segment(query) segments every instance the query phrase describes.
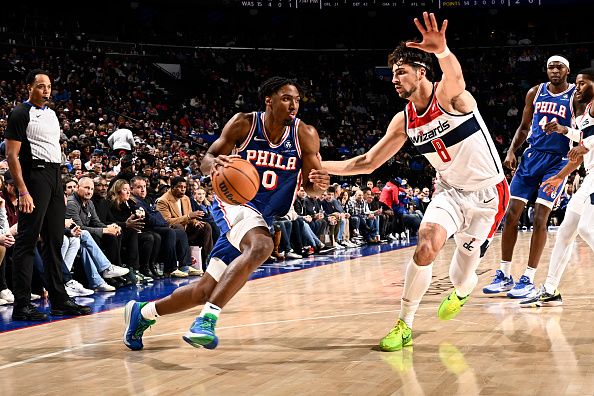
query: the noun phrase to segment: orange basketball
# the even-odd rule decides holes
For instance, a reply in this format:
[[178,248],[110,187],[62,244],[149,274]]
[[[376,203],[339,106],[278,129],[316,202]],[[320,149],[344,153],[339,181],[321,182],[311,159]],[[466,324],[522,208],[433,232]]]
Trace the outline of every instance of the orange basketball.
[[249,161],[238,158],[233,158],[228,166],[224,167],[217,167],[218,175],[214,174],[212,181],[212,186],[215,193],[220,199],[229,204],[240,205],[245,203],[254,198],[259,188],[260,182],[259,174],[253,165]]

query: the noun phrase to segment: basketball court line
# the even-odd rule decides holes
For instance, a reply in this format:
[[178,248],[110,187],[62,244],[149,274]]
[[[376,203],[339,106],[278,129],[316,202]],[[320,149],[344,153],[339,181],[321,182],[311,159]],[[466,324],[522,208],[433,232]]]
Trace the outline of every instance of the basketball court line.
[[[344,263],[364,257],[369,257],[399,250],[404,250],[416,246],[416,240],[414,237],[407,246],[397,245],[395,242],[388,244],[390,250],[367,252],[365,247],[357,248],[360,255],[354,257],[345,250],[344,255],[332,256],[318,256],[321,258],[334,258],[334,260],[322,260],[323,264],[314,266],[297,265],[302,261],[295,260],[293,264],[298,266],[286,272],[281,272],[250,278],[248,282],[252,282],[273,277],[311,269],[323,267],[340,263]],[[0,329],[0,334],[22,330],[34,327],[48,325],[52,323],[59,322],[66,320],[81,318],[80,316],[71,316],[69,317],[53,317],[52,320],[40,323],[31,323],[20,327],[7,329]],[[93,316],[100,313],[116,310],[122,308],[126,303],[121,301],[121,306],[114,308],[109,308],[93,312],[85,317]],[[289,268],[278,264],[274,269],[287,269]],[[171,294],[167,294],[148,301],[154,301]],[[307,264],[311,260],[303,260],[303,264]],[[251,275],[256,274],[260,268]]]
[[[218,331],[229,329],[252,327],[266,325],[300,322],[304,321],[332,319],[344,317],[349,317],[393,313],[397,312],[399,308],[395,309],[369,312],[360,312],[344,314],[301,318],[261,322],[240,325],[222,326],[217,328]],[[119,343],[123,343],[122,338],[115,340],[109,340],[96,343],[84,344],[54,352],[36,356],[10,363],[0,366],[0,371],[6,369],[23,365],[41,360],[63,354],[90,347]],[[503,301],[498,303],[494,302],[488,302],[472,304],[472,306],[485,306],[495,304],[502,306],[504,308],[513,308],[518,303],[510,301]],[[176,332],[144,336],[143,339],[147,339],[167,337],[185,334],[186,330],[180,332]],[[546,308],[542,310],[535,308],[521,308],[517,306],[517,312],[534,313],[540,312],[547,313]],[[478,322],[474,322],[463,319],[453,319],[452,321],[467,323],[479,326],[487,326]],[[592,296],[573,296],[572,300],[592,299]],[[418,311],[427,310],[436,310],[436,306],[427,306],[423,307],[419,307]],[[139,353],[130,351],[128,353]],[[122,329],[124,325],[122,321]]]
[[[315,317],[300,318],[274,321],[270,321],[247,324],[217,327],[217,331],[226,329],[230,329],[269,325],[314,320],[333,319],[343,317],[348,317],[364,315],[371,315],[383,313],[392,313],[396,310],[387,310],[383,311],[344,314]],[[123,343],[123,339],[119,338],[120,339],[104,341],[96,343],[84,344],[54,352],[29,358],[19,361],[10,363],[0,366],[0,370],[18,366],[62,354],[89,347],[118,343]],[[185,330],[180,332],[167,333],[161,334],[144,336],[143,339],[166,337],[185,334]],[[124,323],[122,320],[122,330],[124,327]],[[136,353],[138,352],[128,351],[131,353]]]

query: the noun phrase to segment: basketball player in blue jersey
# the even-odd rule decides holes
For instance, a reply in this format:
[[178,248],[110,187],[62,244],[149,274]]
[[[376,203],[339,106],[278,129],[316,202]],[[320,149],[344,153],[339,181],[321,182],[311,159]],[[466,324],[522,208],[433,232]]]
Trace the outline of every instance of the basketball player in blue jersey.
[[[501,245],[501,263],[491,284],[484,287],[483,292],[487,294],[506,292],[509,298],[533,298],[537,292],[534,286],[534,277],[547,237],[547,224],[549,215],[557,197],[556,192],[549,196],[540,184],[558,173],[567,163],[567,154],[570,149],[570,141],[579,142],[580,132],[572,127],[575,122],[574,98],[575,86],[567,81],[569,71],[569,62],[562,56],[552,56],[547,61],[547,74],[550,81],[533,87],[527,92],[521,123],[517,130],[509,148],[503,165],[515,171],[510,187],[511,199],[505,219]],[[535,202],[533,228],[526,270],[515,285],[511,273],[512,257],[517,238],[519,218],[528,202]],[[529,144],[518,167],[515,153],[527,139]]]
[[321,169],[319,158],[319,138],[316,129],[295,118],[299,109],[302,90],[296,82],[282,77],[273,77],[263,83],[259,90],[260,97],[265,104],[266,112],[238,113],[226,124],[220,136],[211,146],[201,164],[202,173],[216,173],[219,167],[227,166],[233,157],[240,157],[249,161],[256,167],[261,179],[261,185],[254,199],[243,205],[229,205],[215,197],[213,214],[222,232],[211,253],[209,265],[201,281],[177,289],[169,296],[154,302],[141,302],[131,301],[126,305],[124,343],[131,350],[143,349],[142,335],[147,328],[155,323],[158,316],[180,312],[204,304],[201,312],[183,338],[192,346],[213,349],[218,345],[218,338],[215,334],[215,326],[221,310],[244,285],[253,271],[261,265],[273,252],[273,242],[269,229],[275,216],[285,215],[291,207],[297,191],[301,185],[309,195],[320,196],[328,187],[330,178],[327,171]]
[[[431,283],[433,262],[449,237],[454,235],[456,246],[448,272],[454,289],[440,304],[436,315],[443,320],[450,320],[458,314],[479,280],[475,271],[506,210],[509,194],[501,163],[490,134],[478,110],[476,101],[467,89],[460,63],[447,47],[445,35],[447,20],[439,27],[434,15],[424,12],[423,23],[415,18],[415,24],[423,37],[422,43],[408,42],[396,48],[387,61],[393,72],[392,82],[399,96],[409,101],[404,110],[394,116],[381,140],[366,153],[344,161],[323,161],[322,166],[332,174],[347,175],[370,173],[396,154],[408,139],[428,160],[437,172],[436,189],[432,200],[427,208],[418,233],[418,243],[412,258],[406,267],[400,314],[396,326],[380,341],[379,348],[383,351],[395,351],[411,345],[413,321],[421,300]],[[441,81],[432,83],[430,75],[433,71],[431,53],[437,57],[442,75]]]
[[565,217],[558,230],[550,259],[547,278],[536,296],[520,302],[521,307],[539,307],[558,306],[562,304],[562,298],[558,288],[561,278],[570,259],[574,242],[578,234],[594,250],[594,68],[580,70],[576,77],[576,99],[587,106],[577,119],[577,126],[581,133],[581,141],[579,145],[571,149],[568,154],[569,162],[564,169],[543,183],[546,192],[553,193],[558,192],[567,176],[577,169],[583,161],[586,172],[586,176],[577,192],[572,196],[567,208]]

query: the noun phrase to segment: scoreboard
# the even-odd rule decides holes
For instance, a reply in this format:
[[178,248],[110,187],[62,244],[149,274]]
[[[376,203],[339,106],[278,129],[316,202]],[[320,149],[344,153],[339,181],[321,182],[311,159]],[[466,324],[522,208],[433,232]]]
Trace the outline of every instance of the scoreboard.
[[359,0],[361,1],[353,0],[236,0],[241,7],[252,8],[295,9],[375,9],[377,10],[395,8],[417,8],[440,9],[481,8],[501,8],[524,7],[533,7],[569,5],[588,4],[592,2],[588,0]]

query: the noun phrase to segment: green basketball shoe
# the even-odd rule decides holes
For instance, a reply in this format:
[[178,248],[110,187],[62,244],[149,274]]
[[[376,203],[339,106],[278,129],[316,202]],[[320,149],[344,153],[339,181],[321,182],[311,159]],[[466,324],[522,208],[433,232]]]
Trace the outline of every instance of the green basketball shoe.
[[455,289],[451,294],[442,301],[438,309],[438,315],[439,319],[444,320],[450,320],[457,316],[460,311],[462,307],[466,302],[470,296],[468,296],[461,298],[456,295]]
[[410,346],[413,344],[412,337],[412,330],[405,322],[400,319],[393,329],[383,338],[380,340],[379,347],[381,351],[390,352],[396,351],[401,349],[406,346]]

